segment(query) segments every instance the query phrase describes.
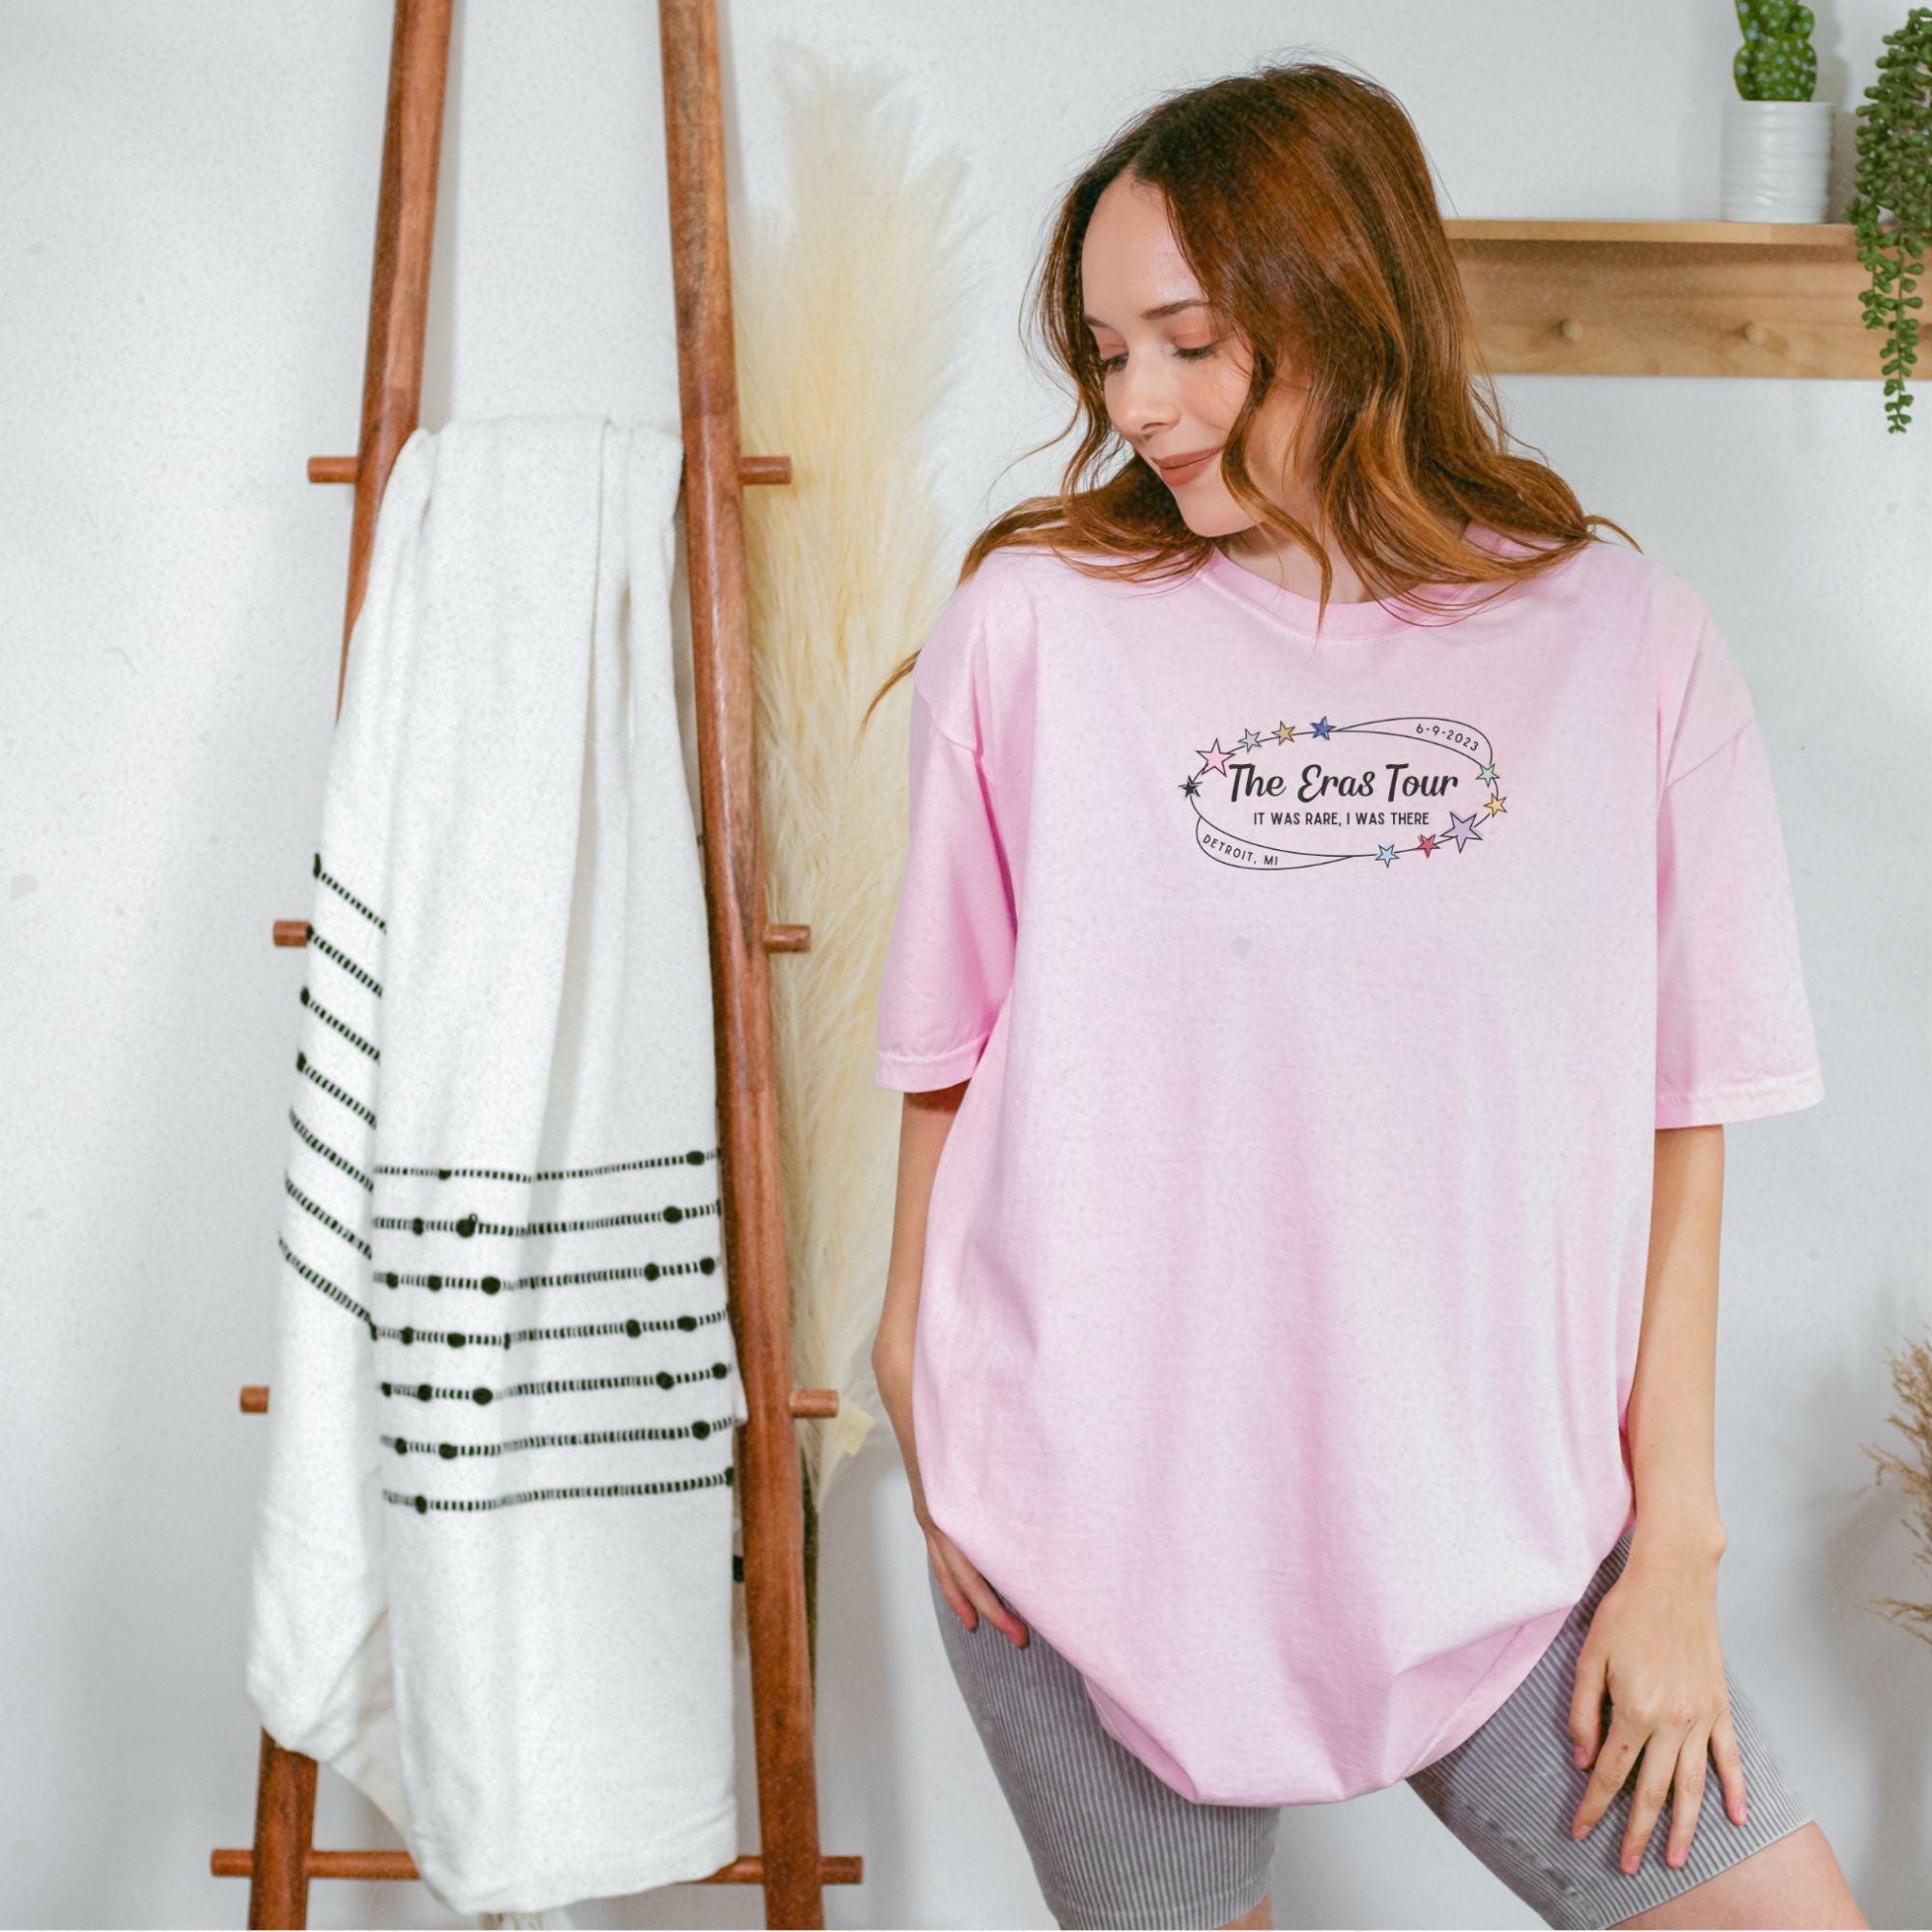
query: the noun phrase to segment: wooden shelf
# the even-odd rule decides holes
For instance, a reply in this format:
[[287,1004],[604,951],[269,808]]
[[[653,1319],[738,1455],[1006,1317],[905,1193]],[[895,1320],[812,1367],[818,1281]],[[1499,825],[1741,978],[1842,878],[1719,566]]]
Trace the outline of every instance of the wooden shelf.
[[1492,373],[1586,374],[1881,380],[1884,336],[1864,325],[1859,295],[1869,283],[1849,223],[1781,224],[1713,221],[1546,221],[1447,220],[1446,226],[1475,321],[1480,352]]

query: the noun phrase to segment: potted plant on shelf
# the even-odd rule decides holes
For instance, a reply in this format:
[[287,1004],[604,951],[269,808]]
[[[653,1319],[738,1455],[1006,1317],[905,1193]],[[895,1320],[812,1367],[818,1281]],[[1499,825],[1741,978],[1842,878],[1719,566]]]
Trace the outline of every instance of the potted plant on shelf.
[[1726,220],[1814,223],[1826,220],[1833,103],[1812,100],[1818,62],[1809,38],[1815,19],[1810,8],[1791,0],[1734,0],[1744,41],[1733,62],[1738,98],[1725,100],[1720,145],[1720,214]]
[[1889,334],[1883,353],[1884,399],[1891,434],[1907,429],[1912,396],[1905,386],[1915,363],[1921,298],[1916,291],[1932,229],[1932,8],[1913,7],[1903,27],[1886,37],[1875,84],[1865,89],[1866,101],[1857,109],[1857,190],[1848,208],[1859,255],[1872,280],[1861,296],[1866,326]]

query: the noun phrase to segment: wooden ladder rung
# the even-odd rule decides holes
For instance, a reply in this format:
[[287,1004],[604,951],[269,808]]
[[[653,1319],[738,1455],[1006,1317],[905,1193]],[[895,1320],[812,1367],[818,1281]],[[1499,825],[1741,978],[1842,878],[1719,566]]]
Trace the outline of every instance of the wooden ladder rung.
[[[384,1881],[412,1881],[420,1878],[410,1854],[402,1849],[337,1850],[310,1849],[304,1860],[304,1874],[311,1879],[355,1879]],[[760,1854],[746,1854],[705,1877],[675,1881],[679,1884],[763,1884],[764,1861]],[[256,1857],[250,1847],[213,1849],[209,1865],[213,1876],[226,1878],[252,1878]],[[862,1855],[819,1855],[819,1883],[851,1885],[864,1883]]]
[[[742,455],[739,460],[739,480],[742,485],[780,485],[791,482],[791,460],[788,455]],[[312,456],[307,460],[306,472],[310,483],[354,485],[357,479],[360,459],[352,456]]]
[[[838,1391],[830,1388],[795,1388],[790,1393],[790,1414],[795,1418],[830,1418],[839,1414],[839,1399]],[[262,1384],[242,1385],[240,1393],[240,1407],[242,1412],[252,1414],[267,1413],[270,1403],[270,1386]]]
[[[810,951],[811,929],[809,924],[794,923],[767,923],[764,935],[764,948],[767,952],[805,952]],[[280,948],[298,948],[306,946],[309,935],[308,922],[302,919],[275,920],[272,924],[272,944]]]

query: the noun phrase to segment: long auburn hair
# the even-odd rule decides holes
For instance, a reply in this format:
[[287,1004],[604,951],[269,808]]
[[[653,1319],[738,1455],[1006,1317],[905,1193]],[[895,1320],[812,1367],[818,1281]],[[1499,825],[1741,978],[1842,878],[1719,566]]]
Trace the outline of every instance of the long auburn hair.
[[[969,546],[959,583],[998,546],[1049,549],[1084,574],[1153,581],[1192,574],[1215,546],[1187,527],[1160,475],[1118,436],[1107,412],[1099,355],[1083,319],[1080,262],[1088,223],[1104,188],[1125,170],[1163,192],[1179,246],[1207,297],[1239,330],[1254,360],[1250,387],[1221,452],[1228,491],[1262,528],[1308,550],[1319,563],[1324,612],[1333,572],[1316,532],[1269,499],[1247,473],[1248,429],[1282,368],[1309,384],[1291,462],[1313,477],[1318,516],[1374,598],[1407,597],[1420,584],[1509,584],[1556,566],[1608,527],[1640,546],[1608,518],[1584,514],[1572,488],[1545,463],[1512,452],[1492,380],[1477,355],[1469,313],[1421,144],[1405,109],[1386,88],[1322,62],[1272,65],[1168,95],[1135,118],[1099,152],[1067,190],[1025,299],[1040,336],[1075,390],[1073,418],[1031,455],[1081,430],[1057,495],[1027,497],[996,518]],[[1464,519],[1533,542],[1526,555],[1505,555],[1464,537]],[[920,656],[916,649],[895,668],[868,704],[860,725]],[[1416,610],[1448,607],[1410,597]]]

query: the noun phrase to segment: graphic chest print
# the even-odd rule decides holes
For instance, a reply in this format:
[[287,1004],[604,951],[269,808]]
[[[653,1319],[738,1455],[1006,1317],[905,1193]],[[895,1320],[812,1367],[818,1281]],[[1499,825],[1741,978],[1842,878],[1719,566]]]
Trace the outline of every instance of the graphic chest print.
[[1225,750],[1219,737],[1195,754],[1204,762],[1179,787],[1194,812],[1197,847],[1218,863],[1253,869],[1287,870],[1365,858],[1388,871],[1399,858],[1463,854],[1492,837],[1506,807],[1489,736],[1465,722],[1411,715],[1333,725],[1325,715],[1300,727],[1283,721],[1270,730],[1246,729]]

